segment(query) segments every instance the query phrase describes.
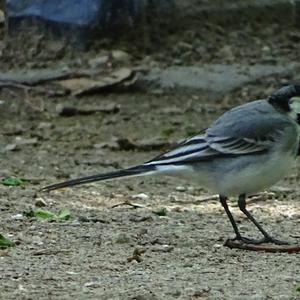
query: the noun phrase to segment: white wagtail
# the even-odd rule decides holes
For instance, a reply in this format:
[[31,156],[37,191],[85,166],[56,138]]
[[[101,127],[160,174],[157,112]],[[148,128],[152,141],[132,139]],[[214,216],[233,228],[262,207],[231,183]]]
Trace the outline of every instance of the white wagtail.
[[[265,242],[279,244],[286,244],[286,242],[279,241],[268,234],[255,219],[246,208],[246,196],[256,193],[269,187],[284,177],[294,164],[299,153],[300,131],[300,85],[289,85],[281,88],[266,99],[254,101],[231,109],[218,118],[209,128],[179,144],[173,149],[154,158],[140,165],[109,173],[89,176],[47,186],[42,190],[49,191],[75,185],[116,178],[161,174],[180,176],[219,194],[220,201],[230,221],[235,233],[235,239],[247,243],[261,244]],[[227,196],[238,196],[238,207],[258,229],[264,237],[259,240],[250,239],[242,236],[232,215],[227,205]]]

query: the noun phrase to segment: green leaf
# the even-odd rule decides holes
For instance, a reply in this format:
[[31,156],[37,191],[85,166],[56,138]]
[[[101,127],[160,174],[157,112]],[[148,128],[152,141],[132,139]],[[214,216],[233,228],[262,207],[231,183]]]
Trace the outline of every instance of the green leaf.
[[27,212],[25,212],[25,214],[28,218],[32,218],[35,217],[39,219],[45,219],[43,220],[51,219],[55,219],[56,217],[57,216],[53,213],[52,212],[40,209],[35,209],[37,210],[31,210]]
[[295,289],[297,290],[295,291],[300,292],[300,286]]
[[64,209],[60,210],[58,214],[56,214],[52,212],[38,208],[38,209],[29,211],[24,213],[28,218],[33,218],[33,217],[44,220],[69,220],[71,217],[71,213],[68,209]]
[[6,186],[19,186],[24,184],[26,182],[20,178],[15,177],[11,176],[9,176],[3,179],[2,180],[2,184]]
[[0,249],[2,249],[2,250],[7,248],[15,246],[15,243],[6,238],[1,234],[0,235]]
[[68,209],[64,208],[65,209],[61,209],[58,214],[57,217],[58,219],[63,220],[69,220],[71,217],[71,213]]

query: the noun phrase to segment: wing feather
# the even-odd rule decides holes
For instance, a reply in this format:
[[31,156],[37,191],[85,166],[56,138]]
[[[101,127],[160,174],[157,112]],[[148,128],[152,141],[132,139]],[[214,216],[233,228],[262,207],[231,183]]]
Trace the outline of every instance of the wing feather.
[[224,137],[213,136],[205,134],[201,134],[183,142],[173,149],[160,155],[157,157],[145,163],[144,165],[168,165],[173,164],[177,165],[180,164],[204,161],[226,156],[245,155],[253,153],[266,152],[270,147],[273,139],[264,138],[263,140],[252,139],[246,138]]
[[220,138],[207,135],[207,142],[210,147],[221,153],[226,154],[236,155],[241,154],[248,154],[252,153],[259,152],[269,149],[274,139],[269,138],[265,138],[261,140],[260,139],[256,139],[229,137],[224,137]]

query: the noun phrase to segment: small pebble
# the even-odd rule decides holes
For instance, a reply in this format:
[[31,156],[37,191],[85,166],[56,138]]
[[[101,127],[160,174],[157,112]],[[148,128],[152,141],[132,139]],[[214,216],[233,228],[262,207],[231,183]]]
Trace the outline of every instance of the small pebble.
[[46,201],[42,198],[37,198],[35,204],[36,207],[43,207],[47,206],[47,205]]
[[156,252],[170,252],[174,250],[174,246],[168,245],[156,245],[151,247],[151,251]]
[[101,286],[101,283],[97,281],[91,281],[93,282],[88,282],[84,284],[84,287],[93,288],[97,288]]
[[52,123],[48,122],[42,122],[38,124],[37,128],[40,129],[49,129],[54,127]]
[[179,192],[185,192],[186,190],[187,189],[183,186],[177,186],[175,190]]
[[21,214],[18,214],[11,216],[12,219],[17,220],[23,220],[24,218],[25,217]]
[[5,152],[17,150],[17,145],[15,144],[8,144],[3,148],[3,152]]
[[140,200],[148,200],[149,198],[149,196],[148,195],[144,193],[142,193],[135,195],[131,196],[131,198],[137,200],[137,199]]

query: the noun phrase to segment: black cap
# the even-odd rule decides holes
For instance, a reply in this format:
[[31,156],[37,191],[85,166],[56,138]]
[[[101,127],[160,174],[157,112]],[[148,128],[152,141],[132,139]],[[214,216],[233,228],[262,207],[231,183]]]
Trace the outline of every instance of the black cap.
[[300,96],[300,85],[285,85],[270,96],[268,98],[269,103],[273,105],[284,110],[285,111],[290,111],[289,102],[291,98],[296,96]]

